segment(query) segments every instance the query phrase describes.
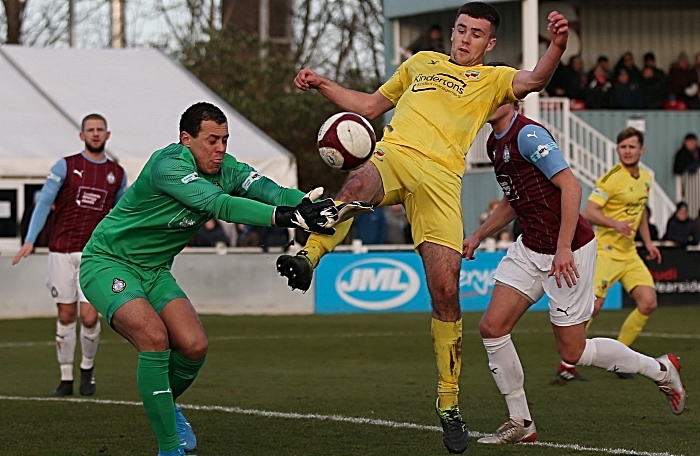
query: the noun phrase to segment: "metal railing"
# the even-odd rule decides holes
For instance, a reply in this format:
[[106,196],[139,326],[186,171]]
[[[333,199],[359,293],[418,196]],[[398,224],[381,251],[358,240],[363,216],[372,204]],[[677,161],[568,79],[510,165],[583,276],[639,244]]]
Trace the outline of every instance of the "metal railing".
[[[550,97],[540,99],[540,121],[553,135],[576,177],[583,183],[592,188],[599,177],[612,167],[617,161],[616,144],[570,111],[569,98]],[[675,204],[658,184],[653,182],[648,204],[651,209],[651,222],[659,227],[664,226],[675,210]],[[466,163],[467,169],[490,164],[486,151],[486,141],[492,129],[487,123],[479,132],[467,156]],[[700,176],[696,175],[694,186],[698,203],[694,210],[694,215],[700,205]],[[641,167],[654,176],[654,171],[642,163]]]

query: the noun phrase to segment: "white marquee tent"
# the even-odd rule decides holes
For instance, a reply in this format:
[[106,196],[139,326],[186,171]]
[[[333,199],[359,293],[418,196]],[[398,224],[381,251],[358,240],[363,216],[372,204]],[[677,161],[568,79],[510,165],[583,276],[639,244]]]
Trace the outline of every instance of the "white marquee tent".
[[199,101],[208,101],[220,107],[227,116],[230,135],[228,152],[284,186],[295,187],[297,182],[295,158],[289,152],[240,115],[176,62],[157,50],[89,50],[37,48],[3,45],[0,50],[0,180],[42,178],[60,157],[79,152],[83,146],[79,138],[80,122],[85,115],[95,112],[106,116],[112,136],[107,145],[108,153],[125,167],[130,183],[134,180],[152,152],[178,140],[178,124],[181,113],[190,105]]

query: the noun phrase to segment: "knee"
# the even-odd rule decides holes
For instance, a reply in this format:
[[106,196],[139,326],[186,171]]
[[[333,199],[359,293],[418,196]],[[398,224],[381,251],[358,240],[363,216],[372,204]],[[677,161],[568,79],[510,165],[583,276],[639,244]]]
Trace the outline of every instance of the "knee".
[[497,322],[491,319],[486,318],[482,318],[479,324],[479,330],[480,334],[483,339],[489,339],[498,338],[504,336],[509,332],[504,331],[504,328]]
[[62,325],[66,325],[74,323],[77,321],[77,310],[75,306],[69,306],[63,305],[59,307],[58,316],[58,320]]
[[559,353],[563,361],[569,364],[574,365],[580,360],[584,350],[585,344],[582,346],[574,346],[568,345],[560,348]]
[[166,331],[157,330],[155,331],[151,331],[140,336],[136,347],[139,352],[146,351],[165,351],[169,349],[169,341]]
[[81,317],[81,322],[84,327],[90,328],[94,328],[97,324],[99,320],[99,316],[100,315],[96,314],[95,315],[91,315],[87,316],[83,315]]
[[189,360],[194,361],[203,359],[207,355],[208,351],[208,342],[206,337],[190,341],[185,347],[181,347],[178,351],[183,357]]
[[636,304],[640,313],[646,316],[651,315],[656,309],[658,306],[657,301],[654,297],[653,299],[642,300]]
[[432,306],[434,315],[441,321],[458,321],[461,317],[461,312],[459,300],[458,289],[456,286],[451,286],[447,285],[442,287],[437,287],[438,291],[431,293]]

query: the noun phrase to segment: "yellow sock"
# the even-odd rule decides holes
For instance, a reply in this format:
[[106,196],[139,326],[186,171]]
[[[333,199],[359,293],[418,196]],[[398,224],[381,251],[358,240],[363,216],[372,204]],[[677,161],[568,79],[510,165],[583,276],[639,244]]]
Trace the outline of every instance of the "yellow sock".
[[444,322],[433,318],[431,324],[431,330],[439,375],[438,388],[439,407],[444,408],[458,405],[458,397],[459,387],[458,382],[461,368],[462,352],[462,319],[455,322]]
[[619,335],[618,340],[629,347],[636,339],[642,330],[650,316],[643,315],[638,309],[632,311],[623,324]]
[[304,248],[314,268],[317,266],[321,258],[327,253],[333,250],[337,245],[341,243],[349,231],[352,224],[352,219],[349,219],[335,226],[336,232],[331,236],[328,235],[312,234],[309,238]]
[[587,323],[586,325],[586,329],[587,331],[589,330],[591,325],[593,321],[593,317],[591,317]]

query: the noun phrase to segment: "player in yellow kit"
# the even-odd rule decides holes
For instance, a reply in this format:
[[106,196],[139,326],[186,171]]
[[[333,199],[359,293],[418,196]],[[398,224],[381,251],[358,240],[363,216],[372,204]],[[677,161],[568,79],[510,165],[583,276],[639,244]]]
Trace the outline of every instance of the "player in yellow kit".
[[[594,280],[595,297],[593,317],[601,310],[610,287],[619,280],[636,303],[636,308],[623,323],[618,340],[628,346],[633,343],[643,328],[649,316],[658,307],[654,281],[648,269],[638,253],[634,241],[635,233],[639,230],[647,252],[647,259],[661,261],[661,253],[651,241],[645,209],[653,180],[650,174],[639,166],[640,157],[644,154],[644,134],[632,127],[619,132],[617,139],[617,151],[620,161],[597,181],[594,189],[582,214],[592,225],[596,225],[597,256]],[[571,366],[561,363],[557,375],[564,380],[576,380],[579,375]],[[633,374],[617,374],[623,379],[634,378]]]
[[[568,20],[556,12],[549,13],[548,31],[552,43],[532,71],[519,71],[512,68],[483,66],[484,57],[495,45],[500,16],[492,6],[481,2],[470,2],[459,8],[451,36],[452,45],[450,55],[433,52],[419,52],[402,64],[388,81],[372,94],[349,90],[307,68],[301,70],[294,81],[300,90],[314,89],[346,111],[353,111],[372,120],[395,107],[395,112],[370,162],[351,173],[337,197],[341,201],[359,200],[382,206],[402,203],[406,209],[416,249],[423,259],[433,312],[431,329],[439,376],[437,410],[443,429],[443,440],[450,453],[463,453],[468,446],[468,432],[458,407],[458,380],[461,366],[462,326],[459,291],[463,228],[460,198],[465,156],[479,130],[500,105],[510,103],[543,89],[550,79],[565,49],[568,36]],[[336,226],[336,234],[332,236],[311,235],[303,251],[295,256],[283,255],[277,260],[277,267],[292,288],[306,290],[310,287],[313,271],[322,257],[342,241],[349,230],[351,221]]]

